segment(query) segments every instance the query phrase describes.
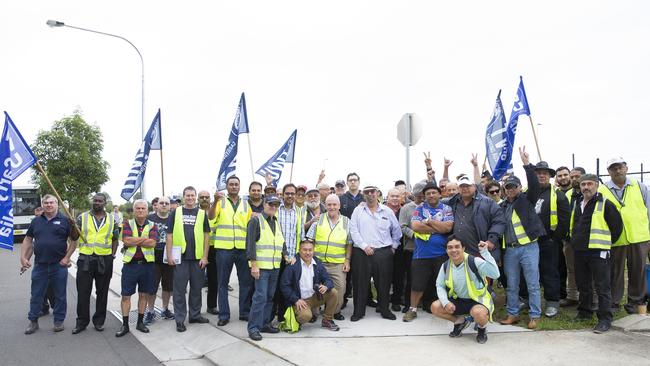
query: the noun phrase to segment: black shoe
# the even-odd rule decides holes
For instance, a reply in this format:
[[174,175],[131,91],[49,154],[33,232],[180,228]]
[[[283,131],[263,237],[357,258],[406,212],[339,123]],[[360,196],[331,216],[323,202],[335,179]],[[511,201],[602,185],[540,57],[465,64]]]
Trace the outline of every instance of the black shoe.
[[347,306],[348,300],[347,298],[344,298],[344,300],[341,306],[341,309],[343,309]]
[[266,333],[275,334],[280,332],[280,330],[276,327],[270,326],[272,325],[268,325],[263,327],[262,327],[261,331],[262,333]]
[[123,324],[115,335],[117,337],[121,337],[129,333],[130,331],[129,326]]
[[586,315],[588,314],[578,313],[572,320],[577,322],[586,321],[590,321],[593,319],[593,315],[592,314]]
[[186,330],[186,325],[185,327],[184,323],[178,323],[177,322],[176,327],[177,332],[185,332]]
[[217,309],[215,308],[207,308],[207,313],[214,315],[219,315],[219,313]]
[[606,332],[610,329],[611,325],[609,322],[603,321],[599,321],[595,327],[593,328],[593,332],[599,334],[605,333]]
[[205,318],[206,317],[199,316],[199,317],[192,319],[189,320],[189,323],[197,323],[202,324],[209,323],[209,319]]
[[404,306],[401,311],[403,313],[405,313],[409,310],[410,306]]
[[105,329],[104,328],[103,324],[96,324],[95,326],[94,324],[94,329],[97,331],[101,332]]
[[24,332],[24,334],[28,334],[26,335],[32,334],[35,332],[39,329],[39,325],[37,321],[30,321],[30,322],[27,328]]
[[255,341],[259,341],[263,338],[259,331],[254,331],[256,332],[249,333],[249,338]]
[[483,344],[487,342],[488,336],[487,338],[486,328],[478,328],[478,333],[476,337],[476,339],[479,344]]
[[85,330],[86,330],[86,326],[82,326],[76,325],[72,330],[72,335],[77,334]]
[[560,307],[567,307],[574,306],[579,304],[579,301],[566,298],[565,299],[561,299],[559,302]]
[[340,312],[335,314],[334,314],[333,318],[338,321],[342,321],[346,319],[345,318]]
[[459,337],[462,335],[462,331],[469,326],[470,322],[466,317],[463,322],[464,323],[458,324],[454,324],[454,326],[453,331],[449,333],[449,336],[453,338]]
[[367,306],[375,308],[377,307],[377,302],[371,299],[370,299],[368,300],[367,301]]
[[315,323],[317,319],[317,316],[316,315],[312,315],[312,317],[309,321],[309,323]]
[[398,304],[392,304],[391,306],[391,310],[394,311],[398,312],[401,311],[401,306]]
[[246,321],[247,323],[248,319],[248,316],[239,316],[239,320],[242,321]]
[[391,312],[390,311],[386,312],[383,312],[381,315],[382,318],[390,320],[396,320],[396,316]]
[[628,313],[626,314],[637,314],[638,312],[636,307],[634,304],[630,304],[628,303],[623,306],[625,311]]
[[229,323],[229,319],[219,319],[217,325],[220,326],[224,326],[228,324]]
[[142,323],[137,323],[136,328],[139,331],[145,333],[149,333],[150,331],[148,327]]
[[363,318],[365,316],[353,315],[352,315],[350,319],[352,322],[356,322]]

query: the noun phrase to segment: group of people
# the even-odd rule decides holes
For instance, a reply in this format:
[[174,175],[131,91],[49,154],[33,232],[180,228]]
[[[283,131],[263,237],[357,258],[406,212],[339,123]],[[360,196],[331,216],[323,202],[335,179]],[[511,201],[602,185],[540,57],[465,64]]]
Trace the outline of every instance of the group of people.
[[[650,238],[650,200],[646,186],[627,176],[627,165],[621,157],[608,161],[610,180],[601,185],[598,177],[579,168],[551,168],[545,161],[532,165],[524,148],[519,151],[526,175],[526,189],[520,178],[510,174],[497,183],[486,170],[482,175],[473,155],[474,177],[463,174],[450,181],[448,169],[453,163],[445,158],[443,179],[436,180],[429,155],[424,154],[428,177],[410,188],[401,180],[382,197],[378,186],[366,185],[362,190],[358,173],[347,174],[346,181],[337,181],[334,194],[321,175],[314,189],[290,183],[280,188],[252,181],[246,198],[240,195],[240,179],[233,175],[226,179],[226,195],[185,187],[181,202],[165,197],[155,198],[152,214],[147,201],[135,200],[132,220],[105,211],[106,197],[100,193],[93,196],[92,209],[79,215],[75,224],[58,211],[56,198],[43,195],[43,214],[33,220],[22,246],[21,266],[28,269],[32,253],[36,255],[33,272],[28,334],[38,330],[38,318],[49,283],[54,293],[54,331],[63,330],[66,302],[67,266],[76,247],[80,248],[77,264],[77,320],[72,334],[83,332],[90,323],[89,306],[92,283],[96,286],[96,311],[92,318],[95,329],[101,331],[105,322],[107,293],[119,240],[122,244],[121,306],[124,319],[116,337],[129,333],[130,297],[139,292],[137,330],[147,333],[158,289],[162,283],[163,318],[175,319],[177,332],[186,331],[186,323],[209,323],[201,313],[203,288],[207,274],[207,313],[218,316],[217,326],[225,326],[231,319],[228,292],[230,276],[235,266],[239,287],[238,320],[246,322],[250,339],[260,341],[263,333],[275,333],[294,320],[302,327],[322,316],[321,327],[334,331],[340,330],[335,321],[346,319],[340,312],[353,297],[352,323],[362,320],[370,306],[384,319],[396,320],[394,312],[401,311],[404,323],[416,320],[419,307],[453,323],[452,337],[457,337],[474,320],[479,344],[487,341],[486,324],[492,320],[496,284],[506,287],[507,317],[500,320],[501,325],[520,322],[520,311],[528,306],[528,328],[535,329],[542,315],[554,317],[561,306],[577,305],[577,320],[591,319],[595,311],[599,320],[593,331],[604,332],[611,327],[612,313],[622,305],[626,272],[629,291],[624,309],[632,314],[645,304],[646,288],[644,269]],[[542,312],[541,286],[546,306]],[[173,314],[168,307],[173,295]]]

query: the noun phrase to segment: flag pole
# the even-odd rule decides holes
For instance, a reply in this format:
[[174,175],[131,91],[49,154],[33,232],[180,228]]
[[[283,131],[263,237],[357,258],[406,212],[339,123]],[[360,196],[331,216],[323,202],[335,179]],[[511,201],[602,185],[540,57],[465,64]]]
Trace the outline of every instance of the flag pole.
[[37,160],[36,165],[40,174],[44,177],[50,188],[54,193],[61,204],[66,215],[72,222],[81,239],[86,243],[86,239],[83,235],[79,227],[77,226],[76,222],[68,210],[58,192],[53,185],[39,162]]
[[248,148],[249,152],[250,163],[251,169],[251,173],[252,181],[254,181],[255,180],[253,163],[252,154],[252,152],[250,140],[250,132],[249,132],[245,135],[247,135]]
[[163,155],[163,151],[162,146],[160,150],[161,168],[161,173],[162,191],[162,196],[165,196],[165,192],[164,175],[164,170]]
[[290,182],[288,183],[292,183],[292,179],[293,171],[294,163],[291,163],[290,178]]
[[542,159],[537,136],[532,119],[533,118],[529,115],[528,115],[535,142],[539,160],[541,161]]

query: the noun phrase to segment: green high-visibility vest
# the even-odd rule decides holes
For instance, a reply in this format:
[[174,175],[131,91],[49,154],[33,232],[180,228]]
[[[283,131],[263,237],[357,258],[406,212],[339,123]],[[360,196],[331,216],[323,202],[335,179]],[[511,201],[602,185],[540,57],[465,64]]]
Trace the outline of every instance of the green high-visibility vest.
[[[146,223],[141,233],[138,232],[137,224],[135,219],[130,219],[129,224],[132,230],[133,237],[144,237],[148,238],[152,223],[148,220],[146,220]],[[130,263],[137,250],[137,246],[128,246],[123,255],[123,263]],[[152,263],[155,261],[154,248],[140,247],[143,254],[147,262]],[[122,237],[122,234],[119,235]]]
[[[595,249],[610,250],[612,245],[611,240],[611,233],[608,225],[604,217],[605,198],[600,197],[596,203],[596,206],[592,215],[588,247],[590,249]],[[577,202],[575,202],[572,210],[569,234],[573,233],[575,210],[575,206]]]
[[211,232],[210,240],[215,249],[245,249],[246,228],[250,217],[250,209],[247,201],[240,198],[236,211],[226,198],[221,198],[221,208]]
[[[204,252],[204,237],[203,226],[206,214],[204,210],[198,208],[198,212],[193,230],[195,242],[195,258],[198,260],[202,259]],[[182,247],[181,252],[185,254],[186,246],[183,219],[183,207],[178,207],[175,212],[174,225],[174,229],[172,233],[173,246]]]
[[276,219],[274,222],[275,228],[275,235],[273,232],[265,218],[259,215],[258,220],[260,228],[260,237],[256,244],[256,262],[259,269],[265,269],[269,270],[279,268],[282,260],[282,251],[284,243],[284,237]]
[[327,214],[321,214],[316,227],[314,253],[319,260],[329,263],[341,264],[345,262],[348,235],[349,231],[348,229],[349,225],[347,217],[340,215],[336,225],[332,228]]
[[88,211],[81,214],[81,230],[83,233],[83,238],[80,238],[79,243],[79,253],[86,255],[100,255],[98,256],[112,255],[112,244],[114,225],[114,219],[111,215],[105,214],[105,219],[101,227],[97,229],[95,227],[94,220],[90,211]]
[[621,215],[623,223],[623,232],[617,241],[612,246],[614,247],[650,241],[650,231],[647,210],[643,199],[638,181],[631,179],[632,184],[625,188],[622,201],[619,201],[609,188],[604,185],[599,186],[598,191],[607,199],[614,203]]
[[[494,304],[490,293],[485,285],[481,288],[477,288],[475,283],[471,279],[469,273],[468,254],[464,252],[464,259],[465,279],[469,295],[471,299],[485,306],[489,310],[490,320],[492,322],[492,314],[494,310]],[[452,266],[451,260],[447,260],[450,262],[446,267],[445,279],[445,284],[448,289],[448,295],[455,299],[458,297],[454,289],[453,279],[451,266]],[[487,283],[486,278],[483,278],[483,284]]]

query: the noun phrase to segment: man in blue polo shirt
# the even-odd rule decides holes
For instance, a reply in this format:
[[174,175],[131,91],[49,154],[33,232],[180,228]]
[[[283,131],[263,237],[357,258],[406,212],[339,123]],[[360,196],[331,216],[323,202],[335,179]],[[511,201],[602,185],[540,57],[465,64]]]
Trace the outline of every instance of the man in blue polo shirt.
[[411,222],[411,227],[414,232],[415,246],[411,267],[412,285],[411,292],[410,307],[403,317],[403,321],[409,322],[417,318],[417,307],[425,291],[431,292],[430,296],[434,301],[437,297],[432,286],[441,267],[447,259],[446,248],[447,234],[452,231],[454,220],[452,207],[440,202],[441,196],[441,189],[432,182],[428,182],[422,191],[425,196],[425,201],[414,210]]
[[67,305],[66,301],[68,268],[70,264],[70,258],[76,247],[76,242],[79,233],[74,229],[74,225],[63,215],[58,210],[58,202],[54,196],[47,194],[41,199],[44,210],[43,214],[34,218],[29,227],[21,247],[21,267],[24,271],[31,266],[30,260],[33,253],[35,256],[35,262],[32,274],[30,308],[28,316],[30,322],[24,334],[32,334],[39,328],[38,319],[49,282],[54,291],[55,299],[53,312],[54,320],[54,332],[64,331],[63,323],[66,315]]

